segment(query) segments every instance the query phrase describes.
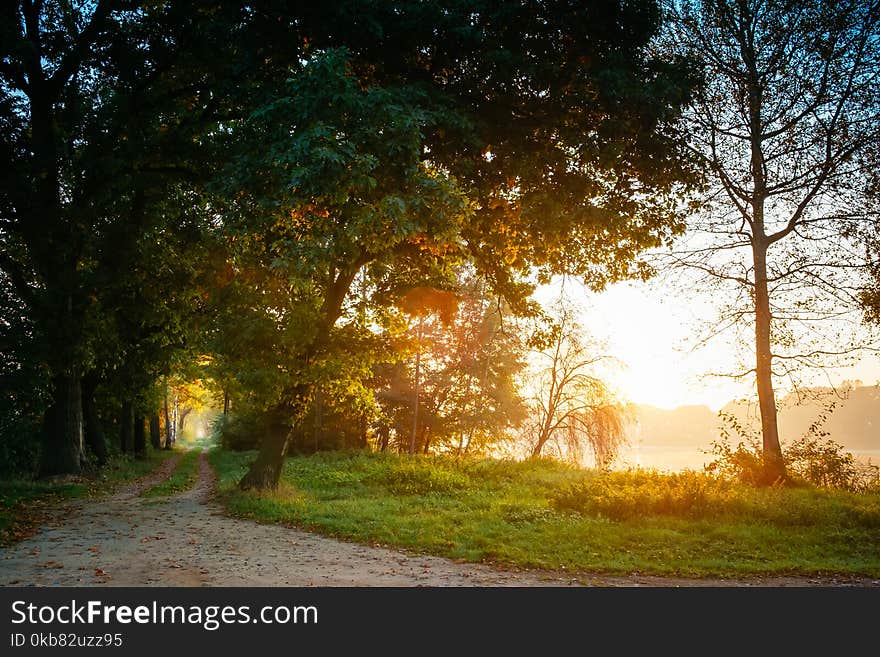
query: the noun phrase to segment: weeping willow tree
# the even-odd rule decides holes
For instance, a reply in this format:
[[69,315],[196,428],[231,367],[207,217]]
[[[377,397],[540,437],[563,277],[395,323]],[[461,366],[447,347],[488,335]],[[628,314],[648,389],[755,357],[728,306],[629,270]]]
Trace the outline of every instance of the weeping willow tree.
[[548,346],[536,354],[537,363],[532,381],[533,389],[529,398],[529,418],[523,427],[523,436],[532,458],[550,455],[580,463],[584,461],[587,454],[591,454],[596,466],[603,469],[609,467],[626,441],[627,414],[623,405],[617,401],[607,385],[596,373],[597,365],[608,357],[599,354],[596,345],[592,344],[567,308],[560,306]]

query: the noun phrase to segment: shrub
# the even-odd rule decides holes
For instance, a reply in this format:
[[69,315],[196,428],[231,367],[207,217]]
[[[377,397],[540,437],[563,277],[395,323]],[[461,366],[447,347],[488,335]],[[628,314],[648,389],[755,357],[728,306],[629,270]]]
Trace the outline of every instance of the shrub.
[[[818,487],[860,492],[880,489],[880,469],[877,465],[861,463],[841,445],[823,436],[813,436],[807,435],[783,448],[785,465],[790,477]],[[705,467],[708,472],[755,486],[763,483],[764,464],[761,446],[753,438],[745,442],[741,442],[733,449],[728,443],[713,442],[711,452],[716,458]]]
[[230,416],[219,414],[212,424],[212,434],[223,448],[233,451],[244,451],[259,448],[261,438],[266,430],[266,423],[254,417],[244,414]]
[[746,442],[740,442],[734,449],[729,443],[717,441],[712,443],[710,452],[715,458],[705,466],[706,472],[727,479],[735,480],[745,484],[754,485],[762,485],[766,481],[763,454],[762,450],[756,439],[751,438]]
[[828,439],[804,437],[785,448],[786,464],[792,474],[816,486],[861,492],[880,488],[880,468],[872,464],[863,464],[857,461],[852,453],[845,450],[842,445]]

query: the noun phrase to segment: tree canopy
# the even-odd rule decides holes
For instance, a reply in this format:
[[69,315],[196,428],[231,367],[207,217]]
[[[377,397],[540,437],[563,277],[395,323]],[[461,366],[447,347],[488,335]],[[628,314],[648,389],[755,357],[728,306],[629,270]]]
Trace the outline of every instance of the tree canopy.
[[0,93],[1,149],[12,166],[0,192],[3,297],[26,308],[4,325],[16,375],[42,380],[42,472],[75,472],[82,466],[92,415],[107,424],[110,410],[82,411],[103,388],[142,429],[144,416],[158,414],[156,388],[180,363],[205,355],[227,398],[233,390],[268,427],[244,486],[274,487],[287,444],[314,404],[317,391],[331,386],[364,410],[372,396],[364,387],[388,352],[397,304],[414,288],[429,287],[457,295],[463,266],[513,315],[535,312],[531,289],[554,274],[573,274],[598,290],[611,281],[649,273],[638,254],[682,230],[674,195],[695,182],[695,171],[676,120],[696,81],[684,59],[659,55],[650,46],[662,24],[656,2],[434,2],[227,3],[118,3],[102,0],[96,3],[22,2],[5,5]]

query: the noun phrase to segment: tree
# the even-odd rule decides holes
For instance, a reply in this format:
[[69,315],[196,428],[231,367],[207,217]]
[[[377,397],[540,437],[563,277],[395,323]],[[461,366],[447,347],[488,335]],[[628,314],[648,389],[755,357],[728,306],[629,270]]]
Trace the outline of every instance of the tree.
[[608,358],[597,353],[597,347],[588,341],[569,308],[560,301],[549,335],[549,345],[536,353],[536,361],[526,385],[528,419],[522,430],[531,457],[536,458],[547,453],[548,447],[554,446],[558,456],[580,462],[586,449],[591,452],[597,467],[604,468],[610,466],[620,447],[626,440],[626,414],[622,405],[616,401],[608,387],[595,373],[596,364]]
[[210,2],[124,3],[111,0],[77,3],[50,1],[4,3],[2,11],[2,63],[0,69],[0,151],[9,166],[0,186],[0,270],[28,314],[42,367],[48,372],[50,395],[43,417],[42,473],[78,472],[83,460],[83,417],[82,382],[105,357],[101,322],[132,310],[101,303],[102,281],[127,275],[126,260],[113,255],[141,242],[145,233],[172,226],[198,202],[190,193],[218,157],[211,138],[220,119],[227,119],[255,82],[284,69],[267,61],[258,47],[278,21],[239,4]]
[[228,202],[225,219],[240,248],[266,247],[261,257],[285,278],[292,302],[265,322],[305,328],[270,368],[288,371],[288,380],[270,385],[278,404],[266,411],[277,418],[242,486],[276,487],[291,427],[301,421],[314,393],[310,364],[324,359],[353,281],[364,268],[378,261],[389,266],[415,254],[452,263],[466,258],[516,312],[528,312],[534,274],[571,273],[599,289],[608,281],[647,273],[636,261],[639,251],[659,244],[681,227],[669,195],[692,175],[673,122],[692,82],[683,64],[649,57],[646,50],[660,20],[654,3],[575,5],[565,2],[524,2],[501,6],[465,3],[451,7],[407,1],[386,12],[371,5],[362,10],[374,18],[368,30],[332,2],[307,10],[297,24],[308,41],[299,59],[291,62],[291,83],[266,90],[265,104],[231,129],[243,152],[232,169],[223,172]]
[[525,410],[519,387],[519,379],[525,365],[526,337],[524,320],[514,316],[502,298],[491,294],[485,281],[465,274],[458,293],[460,300],[456,321],[449,330],[442,330],[432,359],[437,365],[426,373],[426,388],[430,388],[431,412],[436,418],[431,432],[433,445],[460,455],[487,450],[509,437],[510,430],[518,426],[523,419]]
[[842,329],[836,321],[857,297],[866,264],[858,230],[866,218],[864,198],[867,183],[868,151],[880,137],[880,99],[878,95],[880,19],[879,3],[854,0],[830,3],[817,0],[707,0],[668,4],[671,19],[667,43],[701,64],[705,82],[685,118],[688,131],[692,134],[691,147],[707,167],[709,182],[706,205],[695,221],[695,241],[672,257],[729,287],[735,295],[728,321],[752,323],[755,364],[747,373],[755,376],[761,420],[763,456],[767,483],[786,478],[778,431],[775,386],[779,376],[790,376],[799,365],[815,366],[849,351],[829,334]]
[[282,458],[294,426],[305,416],[321,369],[315,365],[332,357],[337,322],[344,315],[346,298],[358,273],[366,266],[409,256],[427,261],[456,249],[453,241],[468,205],[446,176],[421,161],[419,133],[423,116],[411,89],[365,88],[350,72],[344,53],[336,52],[315,56],[290,80],[287,94],[256,110],[239,134],[242,151],[232,170],[224,171],[222,184],[230,189],[232,200],[225,210],[225,222],[234,240],[236,263],[241,273],[239,291],[261,299],[257,308],[244,301],[238,326],[250,326],[250,338],[263,343],[259,368],[265,376],[260,385],[268,414],[274,418],[259,457],[241,484],[246,487],[272,487],[277,484]]
[[42,471],[47,474],[78,471],[83,460],[83,421],[81,381],[89,356],[89,303],[81,284],[83,263],[89,256],[90,231],[107,185],[97,185],[97,178],[109,175],[107,158],[103,163],[83,161],[82,156],[98,143],[107,144],[99,135],[109,127],[99,108],[108,107],[104,85],[113,68],[99,58],[118,34],[119,23],[111,18],[113,3],[101,1],[94,6],[77,8],[68,3],[39,3],[23,2],[4,5],[2,93],[4,155],[11,161],[13,174],[5,178],[2,192],[3,270],[15,286],[17,295],[24,301],[45,345],[45,354],[51,374],[52,400],[45,414]]
[[39,447],[39,430],[46,399],[49,394],[49,382],[45,372],[40,366],[42,346],[35,332],[35,326],[6,276],[0,275],[0,472],[31,475],[36,470]]
[[415,359],[413,385],[412,425],[408,453],[412,456],[415,452],[415,447],[419,426],[419,407],[421,391],[421,363],[424,335],[425,318],[434,313],[440,317],[442,323],[448,327],[452,322],[458,307],[458,300],[455,295],[449,292],[430,287],[418,286],[407,291],[400,300],[400,308],[411,317],[416,317],[417,330],[415,338]]
[[[523,367],[524,341],[520,324],[500,298],[489,294],[486,282],[462,271],[454,294],[423,287],[414,288],[403,297],[402,304],[412,314],[425,313],[417,323],[416,356],[407,358],[401,353],[397,362],[383,367],[383,375],[376,377],[377,396],[383,412],[378,421],[379,432],[386,431],[385,448],[391,440],[390,429],[394,431],[394,440],[403,451],[428,453],[431,448],[462,454],[486,449],[506,437],[507,431],[521,422],[523,408],[517,385],[517,378]],[[417,394],[419,399],[418,416],[413,401]]]

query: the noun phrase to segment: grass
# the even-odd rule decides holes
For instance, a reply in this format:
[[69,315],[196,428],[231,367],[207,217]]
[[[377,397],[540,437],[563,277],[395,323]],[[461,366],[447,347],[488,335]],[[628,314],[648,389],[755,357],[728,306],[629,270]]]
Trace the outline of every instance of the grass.
[[198,474],[198,466],[199,450],[191,449],[182,455],[173,473],[165,480],[142,493],[142,497],[155,497],[166,496],[185,491],[195,484]]
[[175,452],[148,450],[146,458],[136,459],[124,456],[115,456],[98,472],[80,476],[41,480],[13,479],[0,481],[0,546],[10,545],[30,535],[43,518],[46,510],[61,501],[105,494],[118,484],[135,480],[151,472]]
[[639,471],[603,474],[544,460],[525,462],[415,458],[359,453],[328,453],[287,459],[278,493],[241,493],[234,486],[255,454],[214,450],[209,456],[218,473],[221,498],[229,514],[265,522],[293,525],[352,541],[385,545],[462,560],[587,573],[733,577],[780,575],[823,575],[880,576],[880,493],[856,494],[805,487],[758,489],[694,473],[671,476]]

